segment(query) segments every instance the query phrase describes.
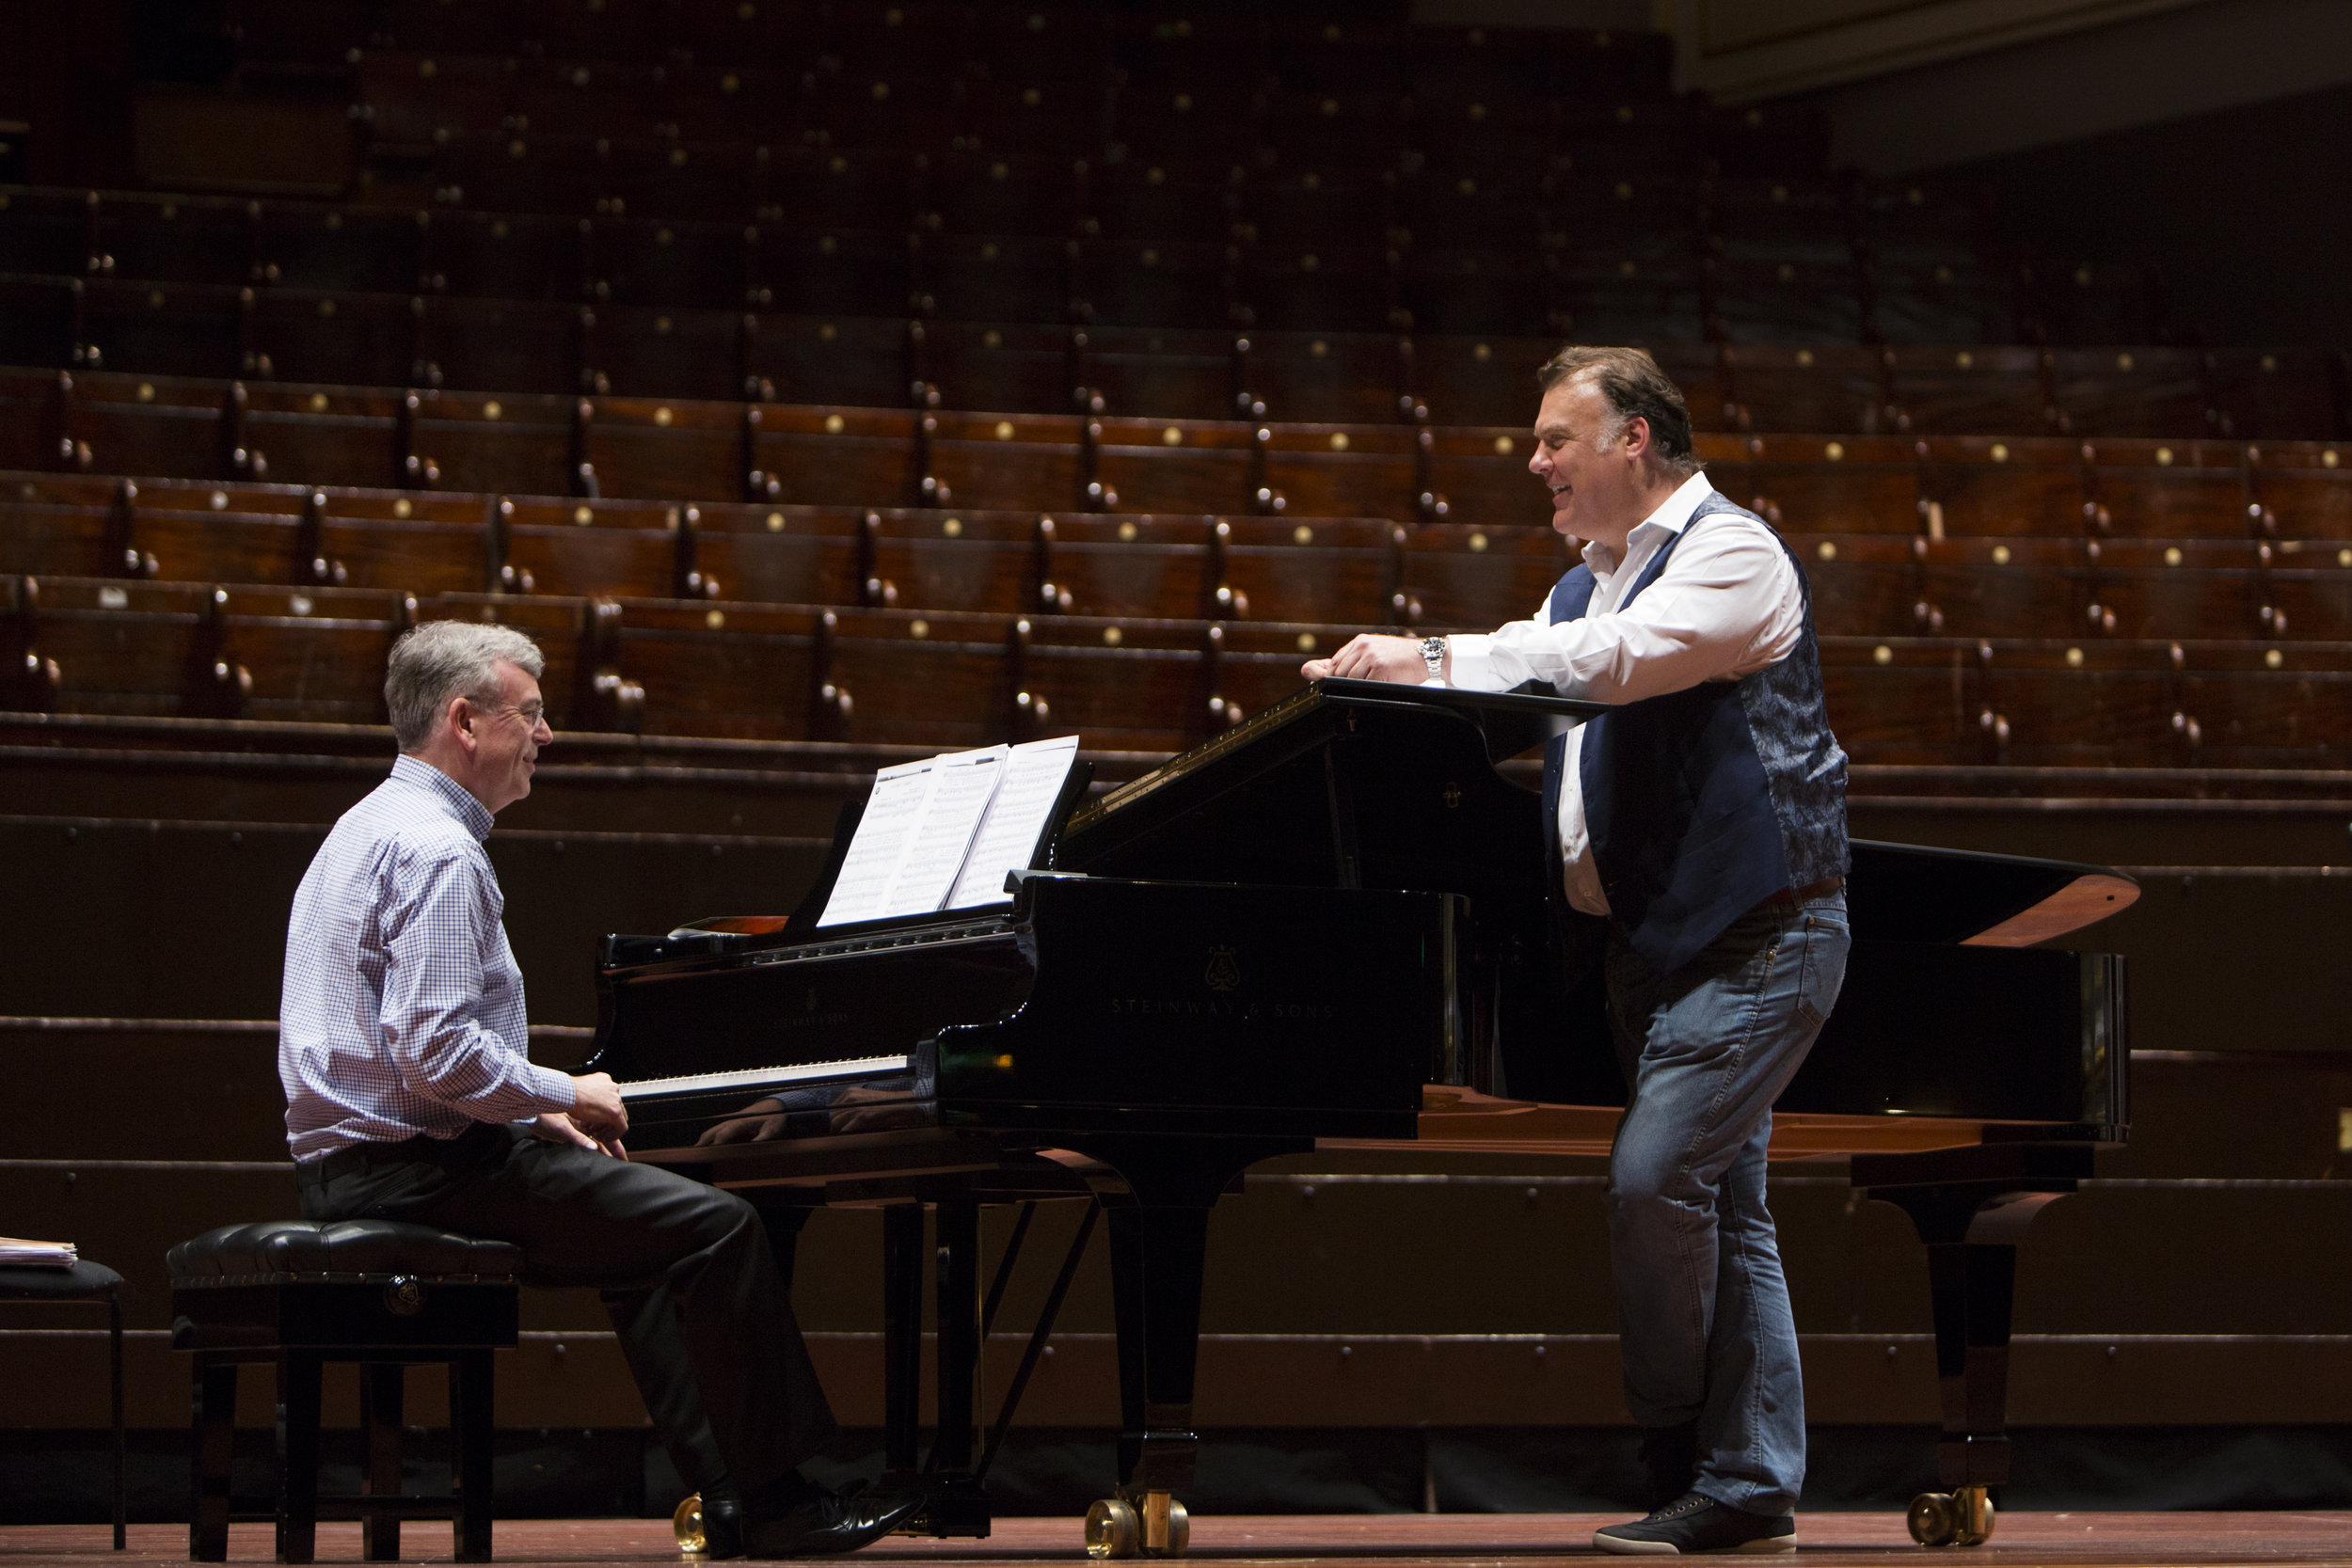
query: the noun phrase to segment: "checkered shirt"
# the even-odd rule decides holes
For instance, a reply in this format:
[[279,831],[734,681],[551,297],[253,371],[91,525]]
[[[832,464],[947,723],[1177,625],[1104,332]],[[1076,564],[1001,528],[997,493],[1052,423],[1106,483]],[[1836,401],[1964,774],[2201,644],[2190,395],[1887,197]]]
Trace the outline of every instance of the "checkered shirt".
[[287,1101],[288,1144],[299,1162],[352,1145],[424,1135],[453,1139],[474,1122],[519,1120],[574,1106],[569,1077],[528,1061],[524,983],[503,930],[501,892],[483,845],[492,814],[454,781],[419,758],[402,755],[386,782],[338,820],[315,856],[293,901],[282,990],[278,1066]]

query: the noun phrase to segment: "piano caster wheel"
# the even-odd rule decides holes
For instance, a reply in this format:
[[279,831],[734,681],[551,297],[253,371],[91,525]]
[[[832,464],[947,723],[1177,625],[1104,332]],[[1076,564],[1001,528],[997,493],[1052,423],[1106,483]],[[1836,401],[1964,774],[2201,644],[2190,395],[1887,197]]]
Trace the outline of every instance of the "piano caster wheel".
[[674,1513],[672,1524],[676,1544],[681,1551],[691,1554],[702,1554],[707,1548],[707,1540],[703,1528],[701,1497],[698,1493],[690,1495],[679,1503]]
[[1956,1489],[1952,1496],[1954,1510],[1958,1516],[1958,1528],[1954,1544],[1963,1547],[1980,1545],[1994,1533],[1995,1510],[1986,1487],[1977,1486]]
[[1907,1524],[1914,1542],[1925,1546],[1942,1546],[1953,1544],[1957,1534],[1952,1499],[1948,1494],[1926,1493],[1915,1497],[1907,1512]]
[[1914,1540],[1924,1546],[1979,1546],[1991,1537],[1994,1527],[1994,1509],[1986,1487],[1958,1487],[1952,1494],[1928,1493],[1915,1497],[1907,1513],[1907,1524]]
[[1189,1518],[1187,1510],[1168,1493],[1152,1492],[1147,1495],[1143,1515],[1144,1549],[1147,1555],[1174,1557],[1185,1554],[1189,1541]]
[[1116,1497],[1097,1500],[1089,1507],[1086,1520],[1085,1539],[1088,1555],[1096,1560],[1121,1559],[1135,1556],[1139,1548],[1141,1536],[1140,1524],[1136,1510],[1125,1500]]
[[1184,1555],[1189,1544],[1189,1518],[1187,1510],[1167,1491],[1146,1492],[1140,1506],[1122,1498],[1101,1499],[1090,1506],[1087,1518],[1086,1538],[1089,1556],[1102,1560],[1137,1556],[1170,1557]]

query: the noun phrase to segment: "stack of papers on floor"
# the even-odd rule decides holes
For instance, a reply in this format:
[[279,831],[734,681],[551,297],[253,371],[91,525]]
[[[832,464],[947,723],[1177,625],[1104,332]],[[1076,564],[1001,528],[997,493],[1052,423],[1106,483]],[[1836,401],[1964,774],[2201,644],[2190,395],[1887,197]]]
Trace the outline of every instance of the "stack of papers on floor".
[[78,1260],[75,1243],[36,1241],[17,1238],[0,1237],[0,1266],[31,1266],[70,1268]]

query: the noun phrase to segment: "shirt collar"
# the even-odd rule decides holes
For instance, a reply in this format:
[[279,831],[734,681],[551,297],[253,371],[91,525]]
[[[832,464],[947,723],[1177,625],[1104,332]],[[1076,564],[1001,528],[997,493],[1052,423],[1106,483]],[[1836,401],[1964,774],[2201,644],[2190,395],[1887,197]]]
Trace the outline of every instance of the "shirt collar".
[[[1645,542],[1649,536],[1645,531],[1656,530],[1668,534],[1681,532],[1707,497],[1715,492],[1703,470],[1689,477],[1651,514],[1628,533],[1627,557],[1633,555],[1638,542]],[[1597,575],[1613,571],[1619,563],[1614,552],[1597,541],[1588,541],[1582,548],[1582,559]]]
[[390,777],[426,789],[479,841],[485,840],[493,822],[492,814],[466,789],[436,767],[413,755],[404,753],[395,758]]

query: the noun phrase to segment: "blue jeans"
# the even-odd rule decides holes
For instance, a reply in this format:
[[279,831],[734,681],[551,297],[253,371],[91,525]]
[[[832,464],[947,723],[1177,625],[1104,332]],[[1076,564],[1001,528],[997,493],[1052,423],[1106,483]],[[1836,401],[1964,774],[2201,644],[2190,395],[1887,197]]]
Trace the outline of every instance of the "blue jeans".
[[1608,1212],[1628,1408],[1645,1429],[1695,1425],[1699,1466],[1694,1489],[1718,1502],[1768,1516],[1792,1513],[1804,1477],[1805,1435],[1801,1367],[1788,1289],[1764,1194],[1772,1106],[1803,1062],[1840,990],[1851,939],[1842,890],[1819,899],[1763,906],[1743,915],[1694,958],[1671,974],[1661,974],[1613,931],[1606,964],[1612,1031],[1631,1095],[1612,1152]]

